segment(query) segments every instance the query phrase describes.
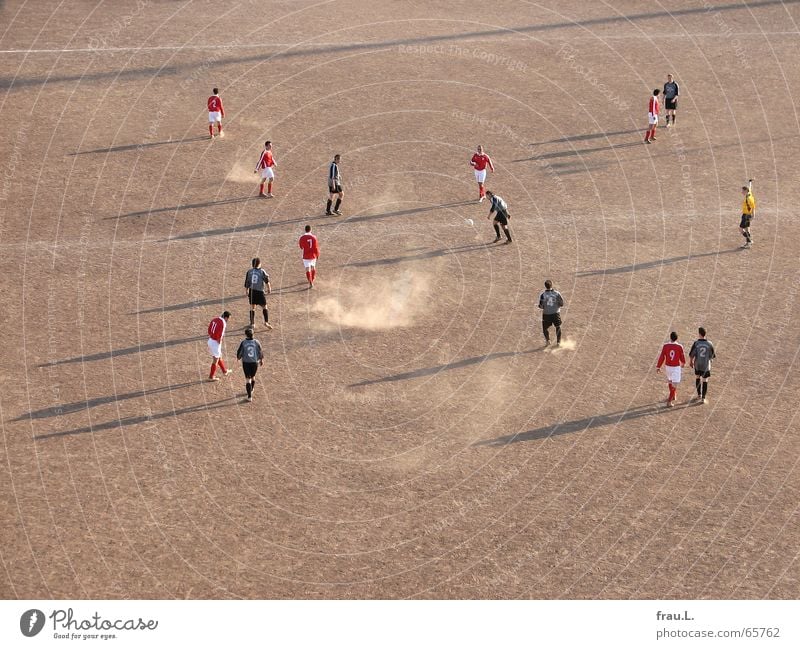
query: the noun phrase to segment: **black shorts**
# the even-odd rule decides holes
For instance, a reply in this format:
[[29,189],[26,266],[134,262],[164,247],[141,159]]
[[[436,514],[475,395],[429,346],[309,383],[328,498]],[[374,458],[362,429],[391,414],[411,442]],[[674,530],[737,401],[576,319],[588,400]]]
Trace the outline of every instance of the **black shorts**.
[[670,99],[665,98],[664,101],[664,105],[666,110],[673,110],[677,109],[677,97]]
[[342,186],[339,184],[334,185],[336,186],[329,186],[329,190],[330,194],[338,194],[343,192]]
[[259,365],[257,362],[255,363],[244,362],[242,365],[244,374],[246,379],[254,378],[257,372]]
[[502,225],[508,225],[508,217],[507,213],[501,212],[497,213],[496,213],[493,220],[501,224]]
[[742,215],[739,228],[749,228],[751,224],[752,216],[753,215],[742,214]]
[[562,322],[559,312],[554,314],[543,314],[543,318],[542,321],[544,326],[548,327],[552,325],[557,327],[561,327]]
[[695,369],[695,376],[697,377],[704,378],[708,378],[712,375],[711,374],[710,370],[699,370]]
[[249,291],[249,303],[252,305],[257,305],[262,307],[266,307],[266,299],[265,292],[251,289]]

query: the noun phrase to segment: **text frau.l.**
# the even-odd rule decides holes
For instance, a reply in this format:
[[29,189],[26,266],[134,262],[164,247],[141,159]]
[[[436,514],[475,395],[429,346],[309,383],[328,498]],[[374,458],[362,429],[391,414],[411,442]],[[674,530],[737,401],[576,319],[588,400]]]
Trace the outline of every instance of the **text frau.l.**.
[[74,617],[73,609],[70,608],[66,610],[60,609],[54,610],[49,616],[53,623],[53,630],[63,629],[75,631],[96,630],[104,631],[109,630],[128,630],[132,631],[145,630],[155,630],[158,625],[158,620],[145,620],[141,618],[121,619],[106,619],[96,612],[88,619],[78,619]]

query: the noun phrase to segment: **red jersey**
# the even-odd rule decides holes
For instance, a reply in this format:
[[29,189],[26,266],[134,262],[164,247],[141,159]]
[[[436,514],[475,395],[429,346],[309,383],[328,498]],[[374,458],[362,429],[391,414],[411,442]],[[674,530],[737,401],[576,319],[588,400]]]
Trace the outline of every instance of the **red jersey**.
[[317,238],[312,233],[306,233],[299,238],[299,246],[303,252],[303,259],[317,259],[319,256],[319,248]]
[[262,153],[256,168],[256,170],[262,170],[266,168],[271,167],[275,164],[273,156],[271,151],[264,150]]
[[671,367],[681,366],[685,365],[685,360],[684,351],[682,345],[676,342],[668,342],[663,345],[661,353],[658,360],[657,367],[659,368],[665,364]]
[[226,328],[226,320],[219,315],[211,320],[208,327],[208,334],[210,338],[218,342],[221,342]]
[[651,96],[649,101],[648,112],[654,115],[658,115],[659,113],[660,107],[658,99],[656,96]]
[[224,117],[224,110],[221,99],[218,95],[213,95],[208,98],[207,103],[209,112],[220,112],[222,117]]
[[495,171],[494,170],[490,157],[488,155],[484,154],[475,153],[471,159],[471,165],[478,171],[482,171],[488,166],[491,171]]

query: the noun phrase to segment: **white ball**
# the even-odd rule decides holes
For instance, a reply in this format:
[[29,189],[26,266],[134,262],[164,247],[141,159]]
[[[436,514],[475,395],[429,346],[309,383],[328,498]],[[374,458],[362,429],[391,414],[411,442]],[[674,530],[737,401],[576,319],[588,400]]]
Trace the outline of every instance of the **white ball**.
[[472,226],[474,223],[472,219],[465,219],[465,221],[468,226]]

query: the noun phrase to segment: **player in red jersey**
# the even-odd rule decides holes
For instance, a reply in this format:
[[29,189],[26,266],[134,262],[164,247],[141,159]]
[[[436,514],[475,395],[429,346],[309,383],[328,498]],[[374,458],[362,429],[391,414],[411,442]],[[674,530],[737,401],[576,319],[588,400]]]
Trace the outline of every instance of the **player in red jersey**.
[[309,289],[313,289],[313,285],[316,275],[316,263],[319,257],[320,250],[316,236],[311,233],[311,225],[305,225],[305,234],[300,237],[299,242],[299,246],[302,250],[304,267],[306,271],[306,275],[309,285]]
[[217,365],[225,376],[230,375],[232,371],[225,368],[225,365],[221,357],[222,349],[222,341],[225,333],[227,322],[231,315],[229,311],[225,310],[221,315],[212,319],[208,327],[208,347],[213,359],[208,380],[217,382],[219,378],[215,376]]
[[660,93],[660,89],[653,89],[653,95],[649,98],[648,111],[648,129],[646,132],[644,142],[649,143],[656,140],[655,136],[659,121],[660,106],[658,96]]
[[[264,151],[262,151],[260,158],[254,171],[255,174],[261,171],[261,181],[260,185],[259,196],[268,198],[272,198],[272,186],[275,175],[273,169],[276,165],[272,152],[272,146],[271,141],[266,141],[264,145]],[[267,194],[264,193],[264,188],[266,182],[267,184]]]
[[216,122],[219,137],[223,137],[222,119],[225,115],[223,105],[220,97],[218,88],[213,88],[213,94],[207,99],[207,104],[209,115],[209,133],[212,139],[214,138],[213,127]]
[[490,171],[494,172],[494,168],[491,160],[489,156],[485,154],[482,145],[478,145],[477,152],[471,157],[470,164],[474,169],[475,176],[479,189],[479,197],[478,202],[482,202],[485,197],[485,193],[484,184],[486,176],[486,172],[487,166]]
[[669,396],[667,402],[667,407],[673,407],[677,396],[677,386],[681,380],[681,369],[686,363],[684,352],[682,345],[677,342],[678,338],[678,334],[674,331],[670,333],[670,342],[664,344],[657,363],[657,373],[660,373],[662,366],[665,366],[669,389]]

